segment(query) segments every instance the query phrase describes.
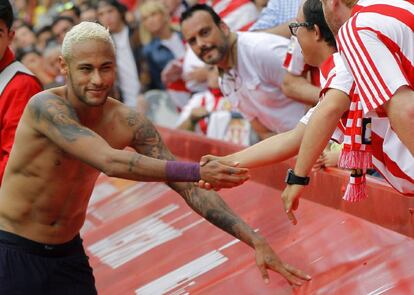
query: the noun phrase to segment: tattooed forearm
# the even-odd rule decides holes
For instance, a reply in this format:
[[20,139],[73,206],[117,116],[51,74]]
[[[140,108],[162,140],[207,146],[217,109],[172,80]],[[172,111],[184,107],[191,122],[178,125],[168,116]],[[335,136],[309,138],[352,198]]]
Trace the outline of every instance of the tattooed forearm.
[[160,135],[152,123],[144,116],[132,110],[128,113],[127,118],[128,126],[132,128],[133,134],[131,146],[140,153],[153,158],[162,159],[173,160],[174,157],[165,146]]
[[138,154],[134,154],[131,158],[128,164],[128,171],[132,173],[133,172],[135,167],[137,167],[140,160],[141,160],[142,156]]
[[80,136],[94,136],[93,132],[79,124],[79,120],[74,109],[68,102],[57,96],[51,95],[41,95],[31,100],[29,107],[35,120],[39,123],[47,123],[48,127],[58,131],[61,136],[66,140],[72,142],[76,140]]
[[228,212],[223,212],[223,210],[217,209],[209,209],[208,208],[207,213],[205,218],[213,223],[220,228],[231,234],[236,236],[236,232],[234,231],[234,227],[237,223],[235,219],[230,216],[229,216]]
[[[249,226],[234,213],[220,197],[217,193],[199,189],[193,183],[168,183],[169,186],[182,196],[188,205],[195,211],[213,224],[237,238],[252,246],[252,238],[256,235]],[[131,145],[140,153],[154,158],[172,160],[174,157],[163,142],[159,134],[151,122],[143,116],[132,110],[126,117],[128,125],[133,131],[133,139]]]
[[185,200],[188,205],[195,211],[211,223],[235,237],[252,246],[252,238],[255,234],[249,226],[228,207],[228,206],[216,192],[211,192],[199,189],[191,183],[169,183],[170,187],[177,191]]

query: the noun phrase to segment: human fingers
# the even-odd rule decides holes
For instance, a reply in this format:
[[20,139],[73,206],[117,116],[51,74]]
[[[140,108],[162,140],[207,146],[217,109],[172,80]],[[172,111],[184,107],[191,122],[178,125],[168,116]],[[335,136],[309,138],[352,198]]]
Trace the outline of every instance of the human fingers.
[[292,206],[292,210],[295,211],[298,209],[299,203],[299,198],[296,198],[293,202]]
[[205,155],[201,157],[200,162],[199,161],[200,166],[203,166],[209,162],[218,158],[218,157],[211,155],[207,154],[209,155]]
[[[239,167],[240,165],[240,163],[235,161],[220,160],[220,163],[227,166],[234,167]],[[248,168],[243,168],[246,169]]]
[[294,213],[292,212],[294,211],[290,211],[286,212],[287,215],[289,220],[290,220],[293,225],[296,225],[297,224],[297,220]]
[[285,264],[279,261],[279,263],[269,264],[268,267],[274,271],[277,272],[285,278],[288,282],[290,284],[294,286],[301,286],[302,284],[302,280],[295,275],[296,274],[290,272],[288,268],[286,268]]
[[238,185],[243,183],[249,179],[251,177],[247,174],[234,174],[230,175],[224,174],[223,176],[222,174],[221,181],[224,181],[230,183],[228,184]]
[[258,267],[262,277],[265,283],[268,284],[269,282],[269,276],[266,265],[264,261],[260,259],[256,261],[257,267]]
[[303,280],[307,280],[307,281],[311,280],[311,276],[305,272],[296,268],[293,266],[286,263],[284,265],[287,270],[292,274],[297,277]]
[[282,194],[282,196],[281,196],[285,211],[289,220],[290,220],[292,224],[296,225],[297,224],[297,220],[293,212],[292,211],[292,206],[293,204],[292,199],[289,194],[288,191],[288,186]]

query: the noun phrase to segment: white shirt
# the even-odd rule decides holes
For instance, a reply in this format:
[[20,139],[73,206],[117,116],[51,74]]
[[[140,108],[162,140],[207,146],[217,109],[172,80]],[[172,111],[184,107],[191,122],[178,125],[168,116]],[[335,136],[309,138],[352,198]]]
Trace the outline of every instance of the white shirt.
[[[214,1],[210,0],[205,3],[210,5],[215,11],[229,27],[231,31],[246,30],[254,23],[258,16],[258,12],[253,2],[240,0],[216,0]],[[183,64],[183,75],[185,76],[198,67],[203,67],[207,65],[196,56],[188,45]],[[206,83],[200,83],[196,81],[188,80],[186,83],[187,88],[195,92],[204,91],[208,88]]]
[[135,61],[129,41],[128,27],[124,26],[123,30],[121,32],[112,34],[116,49],[116,62],[118,70],[117,71],[119,78],[120,87],[125,104],[131,107],[136,107],[137,103],[137,97],[140,92],[141,85],[138,77],[138,73]]
[[240,111],[247,120],[251,121],[256,118],[267,128],[273,132],[280,133],[293,129],[305,112],[305,106],[301,103],[286,97],[280,89],[285,73],[283,67],[283,63],[287,50],[289,39],[274,35],[265,33],[260,33],[242,32],[238,33],[237,46],[237,66],[224,74],[219,84],[223,93]]
[[[335,53],[328,58],[320,67],[321,77],[321,97],[330,89],[336,89],[341,91],[350,96],[354,94],[355,84],[352,75],[348,71],[339,53]],[[336,142],[342,142],[344,138],[344,134],[343,134],[345,127],[339,123],[332,137]],[[317,105],[309,110],[306,115],[301,118],[300,122],[307,125]]]
[[[221,98],[216,105],[216,100],[213,94],[208,90],[207,91],[201,92],[193,95],[187,104],[186,104],[181,112],[176,124],[176,127],[180,125],[190,117],[193,109],[204,106],[209,113],[213,111],[222,110],[225,103],[225,99]],[[202,133],[197,123],[195,132]]]
[[294,75],[302,75],[305,69],[305,65],[304,58],[302,52],[302,50],[298,41],[297,37],[293,36],[292,36],[289,43],[287,52],[283,66],[288,72]]

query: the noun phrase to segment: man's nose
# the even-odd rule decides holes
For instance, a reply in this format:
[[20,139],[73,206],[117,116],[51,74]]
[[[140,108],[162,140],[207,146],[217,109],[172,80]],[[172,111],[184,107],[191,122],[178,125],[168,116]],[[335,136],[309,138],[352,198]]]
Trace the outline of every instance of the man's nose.
[[201,39],[202,38],[197,38],[196,41],[197,45],[200,49],[204,49],[206,46],[206,42]]
[[96,69],[95,69],[92,74],[92,77],[91,82],[96,85],[98,85],[102,84],[102,78],[98,70]]

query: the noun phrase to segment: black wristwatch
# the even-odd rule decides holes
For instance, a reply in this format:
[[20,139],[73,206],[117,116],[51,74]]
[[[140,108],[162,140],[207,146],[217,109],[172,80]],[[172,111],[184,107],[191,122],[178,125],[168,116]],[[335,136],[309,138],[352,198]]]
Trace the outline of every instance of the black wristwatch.
[[290,185],[294,184],[301,185],[308,185],[309,183],[310,177],[303,177],[295,175],[295,174],[292,168],[288,169],[286,177],[285,182]]

